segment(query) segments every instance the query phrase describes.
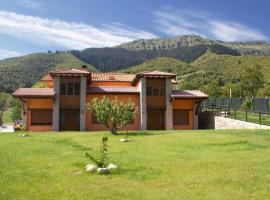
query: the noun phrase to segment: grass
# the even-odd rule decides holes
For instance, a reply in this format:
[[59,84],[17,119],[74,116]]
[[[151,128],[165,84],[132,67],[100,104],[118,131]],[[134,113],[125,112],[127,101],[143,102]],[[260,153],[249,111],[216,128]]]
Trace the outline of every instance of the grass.
[[[73,199],[156,199],[261,199],[270,199],[270,131],[262,130],[230,130],[210,131],[157,131],[131,134],[132,143],[122,143],[118,141],[122,136],[111,136],[108,132],[90,133],[73,132],[53,133],[31,133],[30,137],[19,137],[17,133],[11,134],[0,134],[0,199],[28,199],[46,199],[50,200]],[[85,166],[88,162],[85,156],[85,152],[97,153],[103,135],[109,135],[109,155],[112,162],[117,164],[122,168],[117,172],[108,176],[85,173]]]

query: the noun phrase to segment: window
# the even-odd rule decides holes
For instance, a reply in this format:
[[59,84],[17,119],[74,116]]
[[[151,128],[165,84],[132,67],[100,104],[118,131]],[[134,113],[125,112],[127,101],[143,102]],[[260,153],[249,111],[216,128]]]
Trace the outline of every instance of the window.
[[67,84],[68,86],[67,91],[68,95],[73,95],[73,83],[69,83]]
[[165,96],[165,89],[160,89],[160,96]]
[[75,95],[80,95],[80,83],[75,83],[74,87],[75,93]]
[[173,110],[173,125],[189,125],[189,110],[179,109],[175,109],[177,110]]
[[148,96],[152,96],[152,87],[147,87],[146,95]]
[[52,110],[48,109],[34,109],[36,110],[31,110],[31,125],[51,125],[52,123]]
[[66,83],[61,83],[61,95],[66,95]]
[[153,89],[153,96],[159,96],[159,90],[157,89]]

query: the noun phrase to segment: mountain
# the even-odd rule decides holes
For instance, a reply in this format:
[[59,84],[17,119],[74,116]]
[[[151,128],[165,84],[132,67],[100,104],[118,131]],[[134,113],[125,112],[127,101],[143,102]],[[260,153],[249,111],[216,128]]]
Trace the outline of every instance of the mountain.
[[148,60],[141,64],[120,71],[131,73],[136,73],[142,71],[150,71],[157,70],[176,73],[179,84],[181,89],[199,89],[203,91],[212,96],[217,96],[221,95],[228,96],[229,94],[229,87],[234,89],[233,94],[237,96],[241,95],[238,87],[238,83],[246,67],[251,67],[258,65],[262,67],[262,73],[264,74],[265,86],[266,87],[261,90],[265,90],[263,95],[269,94],[270,70],[270,56],[264,56],[246,55],[236,56],[220,54],[216,54],[209,51],[204,54],[192,62],[188,63],[176,59],[165,57],[160,57]]
[[164,38],[143,40],[138,40],[120,45],[117,47],[133,50],[144,50],[163,49],[163,50],[167,49],[171,49],[183,47],[190,47],[196,45],[214,46],[213,45],[228,47],[236,51],[240,54],[255,55],[263,55],[270,56],[270,44],[263,41],[257,41],[235,42],[226,42],[214,40],[207,39],[197,35],[183,35],[185,36],[180,36],[168,38]]
[[101,71],[111,71],[123,69],[136,65],[142,64],[145,61],[153,58],[160,57],[168,57],[172,58],[179,59],[186,62],[191,62],[207,52],[210,51],[217,54],[240,55],[240,54],[237,50],[225,45],[224,45],[207,40],[200,37],[188,36],[181,36],[186,40],[179,40],[179,38],[166,39],[144,40],[140,40],[129,43],[124,44],[114,48],[91,48],[80,51],[74,50],[68,51],[73,55],[81,60],[94,66]]
[[123,70],[119,70],[122,72],[131,73],[136,73],[144,71],[164,71],[178,74],[179,76],[191,73],[194,73],[195,71],[194,67],[192,66],[188,63],[173,58],[163,57],[159,57],[148,60],[147,60],[143,63],[139,65],[134,66]]
[[156,70],[176,72],[185,82],[187,88],[194,89],[202,86],[202,76],[204,76],[205,85],[213,79],[221,80],[220,85],[230,79],[237,80],[237,77],[245,65],[254,65],[259,63],[263,68],[268,81],[270,77],[268,70],[270,61],[270,44],[261,41],[245,42],[225,42],[207,39],[196,35],[186,35],[177,37],[145,40],[139,40],[123,44],[116,47],[108,48],[90,48],[82,50],[71,50],[66,52],[44,53],[40,53],[14,58],[7,59],[0,61],[0,91],[11,92],[18,87],[30,87],[46,73],[54,68],[69,67],[79,67],[84,64],[88,64],[89,68],[94,71],[97,70],[106,72],[109,71],[121,71],[134,72],[146,70]]
[[68,53],[62,52],[55,53],[39,53],[18,57],[6,59],[0,61],[0,91],[9,92],[13,91],[19,87],[31,87],[35,83],[45,74],[49,71],[56,68],[71,67],[80,67],[83,65],[88,65],[88,68],[94,71],[97,71],[94,67],[80,60],[72,55]]

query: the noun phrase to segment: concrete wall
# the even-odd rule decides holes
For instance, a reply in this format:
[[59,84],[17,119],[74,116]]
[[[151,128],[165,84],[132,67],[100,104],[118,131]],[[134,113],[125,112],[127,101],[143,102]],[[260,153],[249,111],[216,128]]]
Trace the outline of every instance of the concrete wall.
[[81,77],[80,94],[80,131],[85,131],[86,129],[86,112],[85,107],[86,109],[86,92],[87,82],[87,78],[84,76]]
[[59,114],[60,110],[59,112],[60,98],[60,78],[59,76],[55,76],[54,79],[54,90],[55,94],[53,104],[53,126],[52,126],[54,131],[59,131],[59,116],[60,118]]
[[226,118],[218,116],[216,116],[215,119],[215,129],[270,129],[270,126],[256,124],[248,122],[237,120],[235,120],[230,118]]
[[142,130],[146,130],[147,128],[147,116],[146,99],[146,78],[144,77],[142,78],[141,79],[139,84],[140,90],[140,120],[141,118],[140,129]]
[[165,129],[168,130],[172,130],[173,128],[173,120],[172,103],[171,99],[172,87],[171,80],[170,78],[166,78],[166,83],[165,94],[166,102],[165,119]]

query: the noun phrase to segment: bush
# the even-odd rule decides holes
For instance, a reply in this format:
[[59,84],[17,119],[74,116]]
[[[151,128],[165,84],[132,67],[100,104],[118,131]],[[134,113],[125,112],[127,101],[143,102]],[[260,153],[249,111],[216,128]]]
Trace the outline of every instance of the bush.
[[86,157],[90,159],[89,160],[95,164],[100,168],[104,168],[108,166],[109,162],[108,151],[108,144],[107,146],[108,137],[104,136],[102,138],[102,144],[100,150],[100,154],[98,158],[96,158],[92,155],[88,153],[86,153]]
[[241,105],[241,110],[251,110],[253,105],[252,100],[253,99],[249,99],[249,98],[245,100]]

